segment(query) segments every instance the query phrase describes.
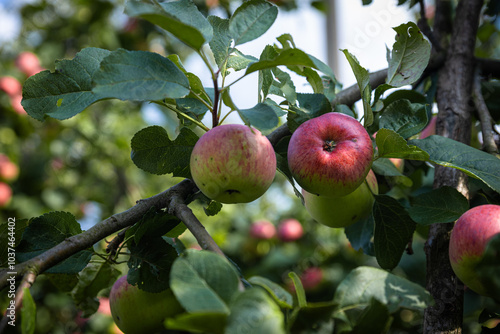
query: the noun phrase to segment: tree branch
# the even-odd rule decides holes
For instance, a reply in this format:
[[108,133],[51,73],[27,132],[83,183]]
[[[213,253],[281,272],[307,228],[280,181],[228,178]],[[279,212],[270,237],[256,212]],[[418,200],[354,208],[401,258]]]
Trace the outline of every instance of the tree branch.
[[[15,311],[16,319],[18,318],[17,314],[18,315],[22,305],[22,301],[24,296],[24,289],[29,288],[33,285],[36,278],[36,273],[32,271],[28,271],[24,276],[16,291],[14,304],[15,306]],[[8,309],[4,315],[4,316],[0,322],[0,333],[3,333],[9,321],[9,317],[7,317]]]
[[[471,130],[470,123],[472,108],[471,98],[474,64],[474,58],[473,54],[481,7],[483,2],[479,0],[461,0],[457,6],[454,25],[444,66],[439,73],[438,83],[437,100],[439,110],[436,127],[436,134],[469,144]],[[435,305],[426,309],[424,316],[424,333],[460,333],[463,320],[463,285],[456,277],[451,267],[448,256],[449,238],[453,223],[446,224],[435,224],[430,226],[428,239],[425,245],[425,250],[427,261],[427,282],[426,287],[435,300]],[[455,169],[437,166],[435,172],[434,187],[451,186],[460,191],[464,196],[468,197],[467,176],[461,172]],[[441,17],[448,17],[450,13],[435,13]],[[439,33],[446,32],[449,27],[445,26]]]

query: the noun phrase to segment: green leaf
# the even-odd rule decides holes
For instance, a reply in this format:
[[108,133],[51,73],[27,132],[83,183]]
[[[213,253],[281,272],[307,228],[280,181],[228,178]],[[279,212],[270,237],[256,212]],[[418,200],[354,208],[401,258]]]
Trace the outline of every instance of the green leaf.
[[310,94],[298,93],[297,96],[298,106],[292,106],[289,111],[287,117],[287,124],[292,133],[298,126],[306,121],[321,115],[332,111],[332,106],[330,102],[324,94]]
[[245,124],[254,126],[256,128],[262,131],[274,129],[279,124],[279,119],[275,112],[273,108],[267,104],[263,103],[259,103],[252,108],[248,109],[240,109],[238,112],[245,123]]
[[36,305],[34,300],[30,292],[29,288],[24,288],[23,293],[21,312],[21,328],[22,334],[32,334],[35,332],[36,324]]
[[137,132],[132,139],[131,146],[132,150],[131,157],[134,163],[140,168],[150,173],[161,175],[171,173],[175,176],[182,177],[190,177],[190,170],[189,165],[191,152],[198,139],[197,135],[189,129],[185,127],[182,128],[180,133],[176,139],[171,141],[166,130],[162,127],[158,126],[151,126]]
[[281,308],[287,308],[291,309],[293,306],[293,298],[291,294],[279,285],[264,277],[258,276],[253,276],[247,281],[253,285],[261,287],[267,291],[271,296],[278,304]]
[[392,55],[388,50],[387,57],[389,65],[386,83],[395,87],[399,87],[412,84],[418,80],[427,66],[429,61],[431,48],[430,44],[424,37],[415,23],[411,22],[401,25],[393,29],[397,32],[395,44],[393,46]]
[[429,293],[421,286],[406,279],[377,268],[360,266],[349,273],[339,285],[335,293],[333,300],[338,306],[339,310],[358,307],[360,308],[368,306],[373,298],[387,306],[389,313],[393,313],[402,308],[414,310],[422,310],[433,304],[433,300]]
[[126,239],[132,236],[134,237],[134,241],[137,245],[143,237],[147,237],[162,236],[166,234],[175,228],[180,225],[185,225],[178,218],[163,211],[156,211],[156,208],[151,208],[137,223],[127,230],[126,235]]
[[94,256],[94,260],[88,264],[78,275],[78,282],[71,292],[71,295],[77,307],[84,312],[82,316],[86,318],[89,317],[97,311],[99,304],[97,297],[101,290],[109,288],[121,274],[121,272],[108,262],[103,261]]
[[232,40],[231,36],[229,32],[229,19],[224,19],[217,16],[212,16],[208,16],[208,21],[211,25],[213,29],[214,35],[212,39],[209,44],[215,59],[216,63],[224,76],[226,69],[224,66],[224,63],[228,58],[231,46]]
[[258,61],[258,59],[252,56],[243,54],[238,50],[235,49],[234,51],[229,57],[226,69],[234,69],[235,71],[239,71],[244,69],[251,63]]
[[[8,253],[12,253],[12,249],[14,249],[18,246],[21,241],[23,232],[27,227],[29,223],[29,219],[17,219],[13,218],[8,218],[0,223],[0,268],[6,268],[8,265]],[[12,238],[14,239],[12,244]]]
[[446,223],[453,222],[469,209],[469,204],[467,199],[459,192],[454,188],[445,186],[417,196],[412,201],[412,205],[408,212],[413,221],[422,225],[430,225],[436,223]]
[[101,70],[94,75],[94,81],[96,85],[92,91],[99,96],[107,98],[115,98],[123,100],[148,101],[161,100],[167,98],[179,98],[189,94],[189,81],[185,74],[170,60],[156,53],[144,51],[129,51],[122,49],[113,52],[101,62]]
[[297,96],[295,86],[291,77],[288,73],[283,71],[276,67],[271,70],[276,80],[273,81],[271,88],[277,88],[279,92],[271,92],[276,95],[285,97],[289,104],[295,104]]
[[[16,258],[19,262],[23,262],[41,254],[69,238],[82,232],[79,224],[71,213],[63,212],[50,212],[38,217],[33,218],[24,232],[16,253]],[[80,272],[88,263],[92,255],[91,250],[83,250],[73,255],[47,270],[46,273],[65,274],[71,274]]]
[[[270,89],[274,81],[274,77],[269,67],[265,69],[259,70],[258,88],[259,96],[259,103],[266,98],[270,91]],[[271,60],[277,57],[278,53],[274,47],[268,44],[262,51],[260,56],[259,61],[266,61]]]
[[416,223],[410,217],[408,213],[397,200],[385,195],[376,195],[373,211],[375,221],[374,240],[374,246],[375,254],[378,264],[384,269],[391,270],[397,266],[408,244],[411,239],[416,228]]
[[316,302],[314,303],[309,303],[304,307],[299,309],[294,320],[293,318],[293,324],[290,333],[306,334],[329,334],[334,333],[334,320],[332,315],[337,306],[334,302]]
[[210,200],[210,201],[206,207],[204,207],[204,211],[207,216],[214,216],[218,214],[221,210],[223,206],[222,203],[212,200]]
[[374,220],[373,215],[371,215],[364,219],[359,220],[355,223],[345,228],[345,234],[354,250],[362,249],[364,253],[371,256],[375,256],[374,249],[374,245],[372,240],[374,233]]
[[356,320],[351,323],[351,325],[354,325],[352,331],[349,333],[387,333],[391,323],[392,319],[386,306],[375,298],[372,298],[369,304],[361,313]]
[[196,50],[200,50],[204,44],[212,39],[213,35],[213,30],[208,20],[204,17],[191,0],[179,0],[177,1],[163,2],[156,4],[152,4],[136,1],[127,1],[125,9],[125,13],[129,16],[143,18],[173,34],[176,37],[187,45]]
[[342,51],[346,57],[352,69],[359,87],[363,104],[364,114],[364,126],[367,127],[372,124],[374,119],[373,114],[371,107],[371,92],[372,92],[369,81],[370,80],[368,71],[359,64],[359,62],[355,56],[351,54],[348,50],[345,49],[340,51]]
[[307,306],[306,294],[301,281],[298,275],[294,272],[289,272],[288,276],[292,279],[292,282],[295,288],[296,294],[297,294],[298,306],[300,308]]
[[184,313],[177,315],[173,318],[166,318],[165,325],[167,329],[178,330],[199,333],[204,333],[223,334],[226,324],[228,315],[225,313],[212,312],[208,311],[206,312],[188,313]]
[[170,276],[170,286],[176,297],[184,308],[190,313],[199,312],[214,312],[218,313],[229,314],[229,309],[227,304],[238,291],[239,278],[238,274],[232,265],[225,259],[219,255],[208,251],[198,251],[188,250],[174,262]]
[[380,118],[379,123],[380,128],[384,128],[392,130],[396,132],[404,138],[408,138],[421,132],[428,123],[426,106],[421,104],[413,103],[406,99],[400,99],[388,105],[385,109]]
[[177,253],[173,246],[168,243],[160,236],[154,236],[149,238],[143,237],[138,244],[131,240],[127,244],[130,253],[130,257],[128,263],[129,270],[127,276],[128,284],[136,285],[141,289],[145,291],[154,293],[166,290],[169,286],[169,278],[172,265],[177,257]]
[[49,116],[61,120],[67,119],[76,115],[98,100],[102,97],[92,92],[92,83],[94,75],[99,72],[99,67],[102,60],[111,53],[110,51],[96,48],[86,48],[76,54],[73,60],[64,60],[56,61],[54,73],[47,70],[39,73],[28,78],[23,86],[23,96],[22,105],[29,115],[38,120],[42,121]]
[[269,69],[278,66],[295,66],[293,65],[311,67],[319,70],[317,65],[313,58],[302,50],[295,48],[285,50],[279,53],[274,57],[260,60],[249,65],[246,71],[245,76],[256,71],[260,71],[265,69]]
[[238,7],[229,20],[229,30],[230,34],[234,40],[234,45],[240,45],[258,38],[268,30],[274,22],[278,13],[277,7],[270,3],[263,0],[252,0],[244,2],[240,7]]
[[432,162],[444,166],[458,169],[473,177],[478,178],[495,191],[500,193],[500,160],[493,155],[489,154],[454,140],[440,136],[433,135],[424,139],[408,141],[409,143],[418,147],[428,153]]
[[381,129],[377,132],[376,141],[378,152],[378,158],[396,158],[416,160],[429,161],[429,154],[422,149],[416,146],[412,145],[408,145],[405,139],[395,132],[391,130],[387,129]]
[[224,333],[229,334],[258,333],[262,333],[285,334],[284,323],[284,316],[279,307],[263,289],[254,288],[250,288],[237,295],[231,304],[231,313],[228,318],[226,327]]
[[373,171],[377,174],[385,176],[403,176],[403,175],[397,167],[387,158],[380,158],[373,162],[372,167]]

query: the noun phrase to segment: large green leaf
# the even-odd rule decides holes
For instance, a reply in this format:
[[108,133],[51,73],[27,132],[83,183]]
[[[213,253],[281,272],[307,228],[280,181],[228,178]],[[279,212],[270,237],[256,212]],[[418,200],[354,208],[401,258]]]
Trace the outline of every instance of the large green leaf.
[[371,94],[372,90],[369,82],[370,80],[368,71],[363,67],[360,64],[356,57],[350,53],[345,49],[340,51],[343,52],[347,59],[355,76],[359,89],[360,89],[364,112],[364,126],[366,127],[370,126],[373,122],[374,118],[373,113],[371,107]]
[[200,50],[205,43],[210,42],[213,36],[213,31],[212,27],[208,21],[197,8],[195,4],[190,0],[179,0],[175,1],[162,2],[157,4],[153,4],[137,1],[127,1],[125,9],[125,13],[130,16],[143,18],[155,24],[171,33],[180,40],[189,46],[196,50]]
[[102,60],[110,54],[110,51],[97,48],[86,48],[77,53],[73,60],[64,60],[56,61],[54,73],[46,70],[28,78],[23,87],[23,96],[22,105],[29,115],[38,120],[42,121],[49,116],[61,120],[69,118],[74,116],[101,98],[100,96],[92,92],[92,83],[95,73],[99,71],[99,67]]
[[426,225],[437,223],[446,223],[453,222],[469,209],[469,204],[467,199],[455,189],[450,187],[442,187],[415,197],[412,201],[412,206],[408,210],[408,212],[413,221],[419,224]]
[[265,289],[282,308],[293,308],[293,298],[291,294],[279,285],[264,277],[258,276],[253,276],[247,281],[254,286],[259,286]]
[[387,53],[387,59],[389,64],[387,81],[385,82],[395,87],[399,87],[411,84],[418,80],[427,66],[429,61],[431,48],[430,44],[424,37],[415,23],[411,22],[395,27],[396,34],[396,40],[393,46],[392,54]]
[[129,270],[127,274],[127,281],[132,285],[136,285],[142,290],[154,293],[160,292],[166,290],[169,286],[169,278],[172,265],[177,257],[177,252],[173,246],[164,238],[159,235],[149,237],[144,237],[137,243],[132,240],[128,241],[127,246],[130,252],[128,263]]
[[134,163],[140,168],[148,172],[159,175],[163,174],[172,173],[173,176],[186,177],[190,177],[190,168],[189,168],[191,152],[198,139],[197,135],[189,129],[185,127],[182,128],[180,133],[176,139],[172,141],[163,127],[157,126],[150,126],[136,133],[132,139],[131,146],[132,148],[131,157]]
[[414,145],[427,152],[430,157],[430,161],[443,166],[455,168],[460,170],[471,176],[481,180],[495,191],[500,193],[500,159],[492,155],[451,139],[440,136],[434,135],[423,139],[417,139],[409,141],[409,145]]
[[176,297],[184,308],[190,313],[199,312],[212,312],[229,314],[229,310],[228,303],[238,291],[239,279],[239,275],[231,264],[225,259],[219,255],[208,251],[190,251],[188,250],[180,257],[173,264],[170,276],[170,286]]
[[71,292],[71,295],[78,308],[83,311],[83,317],[88,317],[97,311],[99,304],[97,300],[98,293],[102,290],[110,287],[122,273],[109,262],[107,262],[95,256],[94,260],[88,264],[78,275],[78,282]]
[[373,298],[387,306],[388,310],[391,314],[402,308],[417,310],[422,310],[433,304],[433,300],[429,293],[422,287],[404,278],[395,275],[380,269],[369,267],[359,267],[350,272],[339,285],[335,293],[333,300],[338,306],[338,310],[346,310],[350,308],[362,308],[368,306]]
[[345,234],[354,250],[362,249],[364,253],[371,256],[375,256],[374,249],[373,239],[374,231],[374,219],[372,214],[368,218],[362,219],[355,223],[345,228]]
[[400,99],[388,105],[380,117],[379,124],[380,128],[384,128],[392,130],[396,132],[404,138],[408,138],[421,132],[425,127],[427,123],[427,113],[426,106],[418,103],[412,103],[406,99]]
[[232,40],[231,36],[229,32],[229,19],[224,19],[217,16],[209,16],[208,19],[209,23],[212,25],[214,33],[213,39],[210,41],[209,45],[212,51],[215,60],[220,69],[222,74],[225,75],[225,68],[223,68],[224,63],[228,58],[231,46]]
[[263,103],[259,103],[252,108],[246,109],[240,109],[238,112],[245,123],[253,126],[258,129],[263,131],[268,130],[274,129],[279,123],[279,119],[275,112],[273,108],[267,104]]
[[259,37],[267,31],[274,22],[278,14],[278,10],[276,6],[264,0],[250,0],[245,2],[239,7],[238,7],[229,20],[229,32],[234,41],[235,46],[251,41]]
[[183,313],[171,318],[167,318],[165,321],[165,325],[167,329],[181,330],[196,333],[202,333],[223,334],[225,325],[226,325],[228,315],[225,313],[221,313],[213,311],[206,311],[208,312],[187,313]]
[[375,197],[373,212],[375,221],[374,240],[374,245],[375,255],[378,263],[382,268],[391,270],[397,266],[407,246],[411,239],[416,227],[416,223],[411,219],[407,211],[401,205],[398,201],[393,198],[386,195],[379,195]]
[[250,288],[237,295],[231,304],[231,313],[228,318],[224,334],[260,333],[285,334],[284,323],[284,316],[279,307],[269,295],[263,290],[259,288]]
[[378,158],[398,158],[416,160],[429,161],[429,154],[422,149],[416,146],[412,145],[408,145],[407,141],[402,137],[398,134],[392,130],[382,128],[378,131],[376,137],[376,142],[378,150]]
[[[25,230],[22,236],[22,240],[16,250],[16,258],[19,262],[23,262],[43,253],[53,247],[64,241],[70,237],[81,233],[82,231],[79,224],[71,213],[63,212],[50,212],[32,219],[29,225]],[[47,273],[62,274],[72,274],[80,272],[88,263],[92,255],[92,250],[83,250],[69,257],[46,271]]]
[[113,52],[101,62],[101,70],[94,75],[94,81],[96,85],[92,91],[99,96],[109,98],[115,98],[123,100],[151,101],[156,100],[161,100],[167,98],[179,98],[188,94],[190,90],[189,80],[183,72],[170,60],[156,53],[144,51],[129,51],[122,49]]

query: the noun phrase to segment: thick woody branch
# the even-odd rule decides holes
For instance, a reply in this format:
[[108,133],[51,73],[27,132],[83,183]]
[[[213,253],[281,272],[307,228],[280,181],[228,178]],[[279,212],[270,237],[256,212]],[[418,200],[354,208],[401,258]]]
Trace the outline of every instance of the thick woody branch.
[[493,128],[492,124],[494,123],[486,104],[481,90],[481,84],[480,75],[478,69],[474,75],[473,90],[474,104],[475,104],[479,117],[481,124],[482,133],[483,141],[483,149],[487,152],[493,154],[498,154],[498,148],[495,141],[493,133]]

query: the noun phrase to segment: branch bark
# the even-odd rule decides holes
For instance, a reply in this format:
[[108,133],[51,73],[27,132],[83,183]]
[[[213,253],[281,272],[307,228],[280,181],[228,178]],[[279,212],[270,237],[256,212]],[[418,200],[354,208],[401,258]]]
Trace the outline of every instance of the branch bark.
[[[439,112],[436,125],[436,134],[468,144],[470,143],[470,123],[472,108],[471,97],[474,68],[474,48],[480,13],[483,1],[479,0],[461,0],[456,9],[455,19],[446,59],[443,69],[439,72],[437,98]],[[431,225],[428,239],[425,246],[427,262],[427,289],[435,299],[435,305],[426,309],[424,316],[424,333],[460,333],[463,320],[463,301],[464,287],[454,274],[449,261],[448,254],[449,238],[453,223]],[[469,194],[466,175],[456,169],[437,166],[435,172],[434,187],[450,186],[455,188],[468,198]],[[440,32],[442,38],[449,28],[445,25]],[[442,18],[448,17],[447,13],[438,13]]]

